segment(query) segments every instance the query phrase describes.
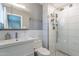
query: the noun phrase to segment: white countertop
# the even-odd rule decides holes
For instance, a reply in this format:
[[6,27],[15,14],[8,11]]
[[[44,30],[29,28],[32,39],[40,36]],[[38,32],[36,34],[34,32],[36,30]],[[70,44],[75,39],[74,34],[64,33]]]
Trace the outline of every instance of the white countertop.
[[8,47],[14,45],[21,44],[25,43],[30,42],[36,39],[37,38],[28,37],[30,38],[24,38],[24,39],[22,38],[18,38],[17,40],[19,41],[16,41],[16,39],[12,39],[6,40],[1,40],[0,43],[0,48]]

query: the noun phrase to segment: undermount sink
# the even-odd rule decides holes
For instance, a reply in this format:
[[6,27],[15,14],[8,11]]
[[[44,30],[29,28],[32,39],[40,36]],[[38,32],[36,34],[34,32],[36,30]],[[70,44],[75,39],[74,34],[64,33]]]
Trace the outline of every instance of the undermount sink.
[[28,38],[18,38],[16,42],[16,39],[3,40],[0,41],[0,48],[6,47],[18,44],[21,44],[25,42],[25,43],[31,41],[35,39],[35,38],[30,37]]

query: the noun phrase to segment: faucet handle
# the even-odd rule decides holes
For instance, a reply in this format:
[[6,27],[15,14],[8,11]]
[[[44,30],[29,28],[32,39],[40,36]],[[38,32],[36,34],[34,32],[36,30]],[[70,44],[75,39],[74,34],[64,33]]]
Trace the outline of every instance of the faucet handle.
[[11,35],[7,32],[5,35],[5,40],[11,39]]

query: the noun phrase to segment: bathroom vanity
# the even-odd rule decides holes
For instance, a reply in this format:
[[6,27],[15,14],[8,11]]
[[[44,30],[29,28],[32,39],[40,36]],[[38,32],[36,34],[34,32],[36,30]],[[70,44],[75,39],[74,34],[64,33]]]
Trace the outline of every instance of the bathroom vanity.
[[34,54],[34,48],[33,46],[34,42],[33,44],[34,38],[28,38],[24,39],[22,38],[18,38],[18,41],[15,40],[17,39],[4,40],[0,41],[0,56],[33,56]]

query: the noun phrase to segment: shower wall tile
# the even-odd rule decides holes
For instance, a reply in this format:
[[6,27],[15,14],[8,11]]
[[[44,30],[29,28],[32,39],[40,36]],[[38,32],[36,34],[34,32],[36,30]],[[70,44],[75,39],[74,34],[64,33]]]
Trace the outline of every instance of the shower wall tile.
[[[59,28],[59,42],[58,43],[59,44],[58,47],[60,47],[61,50],[66,51],[68,54],[70,54],[70,55],[79,55],[79,4],[75,4],[75,5],[73,4],[73,6],[71,8],[66,8],[63,12],[61,12],[61,15],[59,16],[59,20],[64,20],[65,21],[60,23],[61,26],[60,26],[60,28]],[[76,6],[75,6],[76,5]],[[78,5],[78,6],[77,5]],[[62,16],[61,15],[62,15]],[[66,50],[67,50],[67,51]]]

